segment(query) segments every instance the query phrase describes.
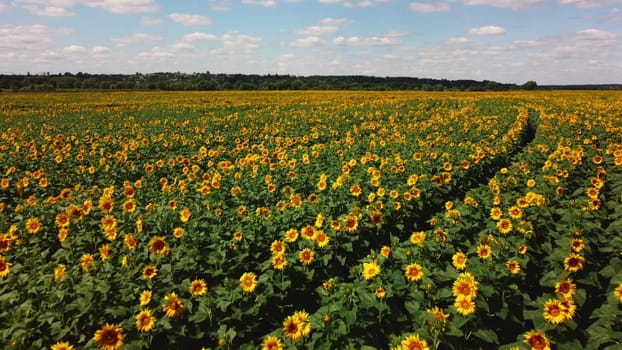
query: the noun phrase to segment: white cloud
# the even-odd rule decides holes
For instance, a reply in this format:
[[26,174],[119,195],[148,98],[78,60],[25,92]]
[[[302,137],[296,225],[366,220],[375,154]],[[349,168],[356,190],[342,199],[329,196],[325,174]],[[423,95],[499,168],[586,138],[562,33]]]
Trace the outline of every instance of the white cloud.
[[618,3],[622,3],[622,1],[618,0],[559,0],[559,3],[563,5],[570,5],[574,6],[579,9],[590,9],[603,8],[603,7]]
[[260,47],[260,43],[262,42],[262,38],[250,36],[245,34],[241,34],[237,32],[230,32],[222,35],[223,48],[227,50],[240,50],[244,51],[248,53],[252,52]]
[[170,58],[174,56],[173,52],[169,49],[158,46],[154,46],[156,47],[152,47],[149,51],[140,52],[138,55],[139,58],[147,59],[151,60],[152,59],[160,60],[158,59]]
[[31,14],[36,16],[53,17],[72,16],[76,14],[67,9],[75,5],[75,0],[15,0],[11,3],[26,10]]
[[30,14],[38,16],[49,17],[64,17],[73,16],[76,14],[62,7],[45,6],[43,7],[36,5],[24,5],[23,8],[27,10]]
[[54,43],[54,41],[51,35],[51,30],[47,26],[39,24],[32,25],[0,25],[0,49],[4,50],[8,49],[29,50],[38,50],[48,47]]
[[576,37],[579,40],[585,40],[595,42],[612,43],[616,41],[617,35],[613,33],[601,30],[595,29],[588,29],[577,32]]
[[410,9],[416,12],[430,13],[433,12],[446,12],[450,10],[450,6],[448,4],[444,3],[428,3],[414,2],[409,5]]
[[144,33],[136,33],[131,35],[123,37],[112,38],[111,41],[117,44],[117,46],[123,46],[148,43],[159,41],[163,38]]
[[469,33],[473,35],[482,36],[501,35],[506,33],[505,29],[501,27],[492,25],[488,25],[490,26],[486,26],[475,28],[470,29]]
[[463,37],[453,37],[446,40],[447,44],[454,45],[460,45],[465,44],[470,42],[467,38]]
[[77,45],[69,45],[71,46],[67,46],[62,49],[63,52],[71,54],[74,53],[83,53],[87,51],[87,50],[85,47]]
[[208,0],[208,5],[211,10],[218,11],[227,11],[231,10],[231,0]]
[[321,45],[325,42],[325,41],[318,36],[311,36],[304,38],[295,40],[294,42],[290,43],[290,46],[295,47],[301,47],[306,48]]
[[319,0],[320,3],[325,4],[340,4],[345,7],[352,8],[361,8],[372,7],[378,5],[378,4],[388,2],[385,0]]
[[94,57],[106,57],[110,55],[112,51],[111,50],[110,48],[103,46],[96,46],[91,49],[91,53],[93,56]]
[[210,25],[211,21],[210,17],[201,15],[188,14],[176,13],[171,13],[168,17],[173,21],[177,23],[181,24],[185,26],[203,26]]
[[501,8],[507,8],[515,10],[530,8],[542,3],[546,3],[546,0],[453,0],[462,3],[466,5],[484,5]]
[[193,32],[195,33],[190,33],[183,36],[182,40],[187,42],[200,41],[214,41],[219,40],[218,36],[212,34],[208,34],[200,32]]
[[142,16],[141,19],[140,24],[150,26],[160,25],[162,23],[162,19],[150,17],[148,16]]
[[299,35],[314,36],[324,36],[333,34],[338,33],[339,27],[335,25],[323,25],[319,26],[311,26],[299,29],[295,33]]
[[350,25],[356,23],[354,20],[345,18],[333,18],[327,17],[329,18],[324,18],[320,20],[320,24],[330,26],[335,26]]
[[81,3],[87,6],[101,9],[108,12],[120,14],[125,14],[146,13],[158,11],[160,7],[155,2],[155,0],[80,0]]
[[388,46],[401,44],[398,38],[402,34],[393,32],[388,34],[374,36],[366,38],[362,38],[357,36],[352,36],[348,38],[341,36],[337,37],[333,40],[333,44],[340,46]]
[[276,1],[274,0],[242,0],[242,4],[254,6],[266,7],[267,8],[273,8],[277,6]]
[[192,45],[186,42],[179,42],[172,45],[171,48],[176,51],[194,51],[195,49],[196,48]]
[[157,11],[159,8],[154,0],[13,0],[12,4],[25,9],[33,15],[53,17],[66,16],[72,16],[76,14],[70,10],[77,5],[83,5],[89,7],[101,9],[108,12],[119,14],[126,14],[145,13]]

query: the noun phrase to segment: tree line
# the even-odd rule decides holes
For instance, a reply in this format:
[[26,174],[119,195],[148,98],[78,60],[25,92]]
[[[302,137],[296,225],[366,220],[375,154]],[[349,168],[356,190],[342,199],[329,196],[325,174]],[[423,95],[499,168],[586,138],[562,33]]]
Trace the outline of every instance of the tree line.
[[220,90],[412,90],[435,91],[498,91],[539,88],[535,81],[529,81],[521,85],[502,83],[491,81],[432,79],[409,77],[383,77],[352,75],[348,76],[331,76],[319,75],[307,76],[285,75],[227,74],[165,72],[156,73],[116,74],[92,74],[80,72],[75,74],[67,72],[66,73],[50,74],[0,75],[0,89],[7,91],[44,91],[67,90]]

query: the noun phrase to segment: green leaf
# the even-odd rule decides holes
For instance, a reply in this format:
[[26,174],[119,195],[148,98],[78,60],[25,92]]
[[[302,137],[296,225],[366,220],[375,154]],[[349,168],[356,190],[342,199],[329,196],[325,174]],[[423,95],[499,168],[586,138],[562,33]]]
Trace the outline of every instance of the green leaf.
[[499,342],[496,332],[493,331],[489,329],[482,329],[480,328],[473,332],[473,335],[480,339],[489,343],[491,343],[498,344]]
[[421,309],[421,304],[418,302],[413,300],[409,300],[405,302],[404,301],[404,306],[408,312],[412,315],[414,315],[418,313]]

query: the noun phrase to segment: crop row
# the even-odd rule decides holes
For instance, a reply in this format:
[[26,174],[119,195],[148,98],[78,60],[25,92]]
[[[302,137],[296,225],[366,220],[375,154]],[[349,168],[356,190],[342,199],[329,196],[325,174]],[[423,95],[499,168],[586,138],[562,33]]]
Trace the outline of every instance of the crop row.
[[609,346],[619,341],[620,258],[620,168],[622,160],[620,107],[615,94],[592,99],[590,95],[442,95],[399,93],[268,93],[226,94],[115,93],[101,94],[7,95],[0,112],[6,126],[0,141],[0,306],[1,339],[17,348],[160,348],[189,347],[256,348],[408,348],[417,344],[437,348],[489,348],[492,344],[532,348],[552,343],[575,348]]

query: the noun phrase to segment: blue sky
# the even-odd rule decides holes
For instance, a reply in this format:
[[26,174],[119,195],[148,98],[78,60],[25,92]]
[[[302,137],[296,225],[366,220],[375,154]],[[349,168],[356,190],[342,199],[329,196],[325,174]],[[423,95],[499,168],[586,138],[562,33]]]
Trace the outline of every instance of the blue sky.
[[0,0],[0,73],[127,73],[164,71],[312,75],[316,74],[398,76],[455,79],[490,80],[520,84],[532,79],[541,84],[622,83],[622,0],[447,0],[443,1],[351,0],[68,0]]

